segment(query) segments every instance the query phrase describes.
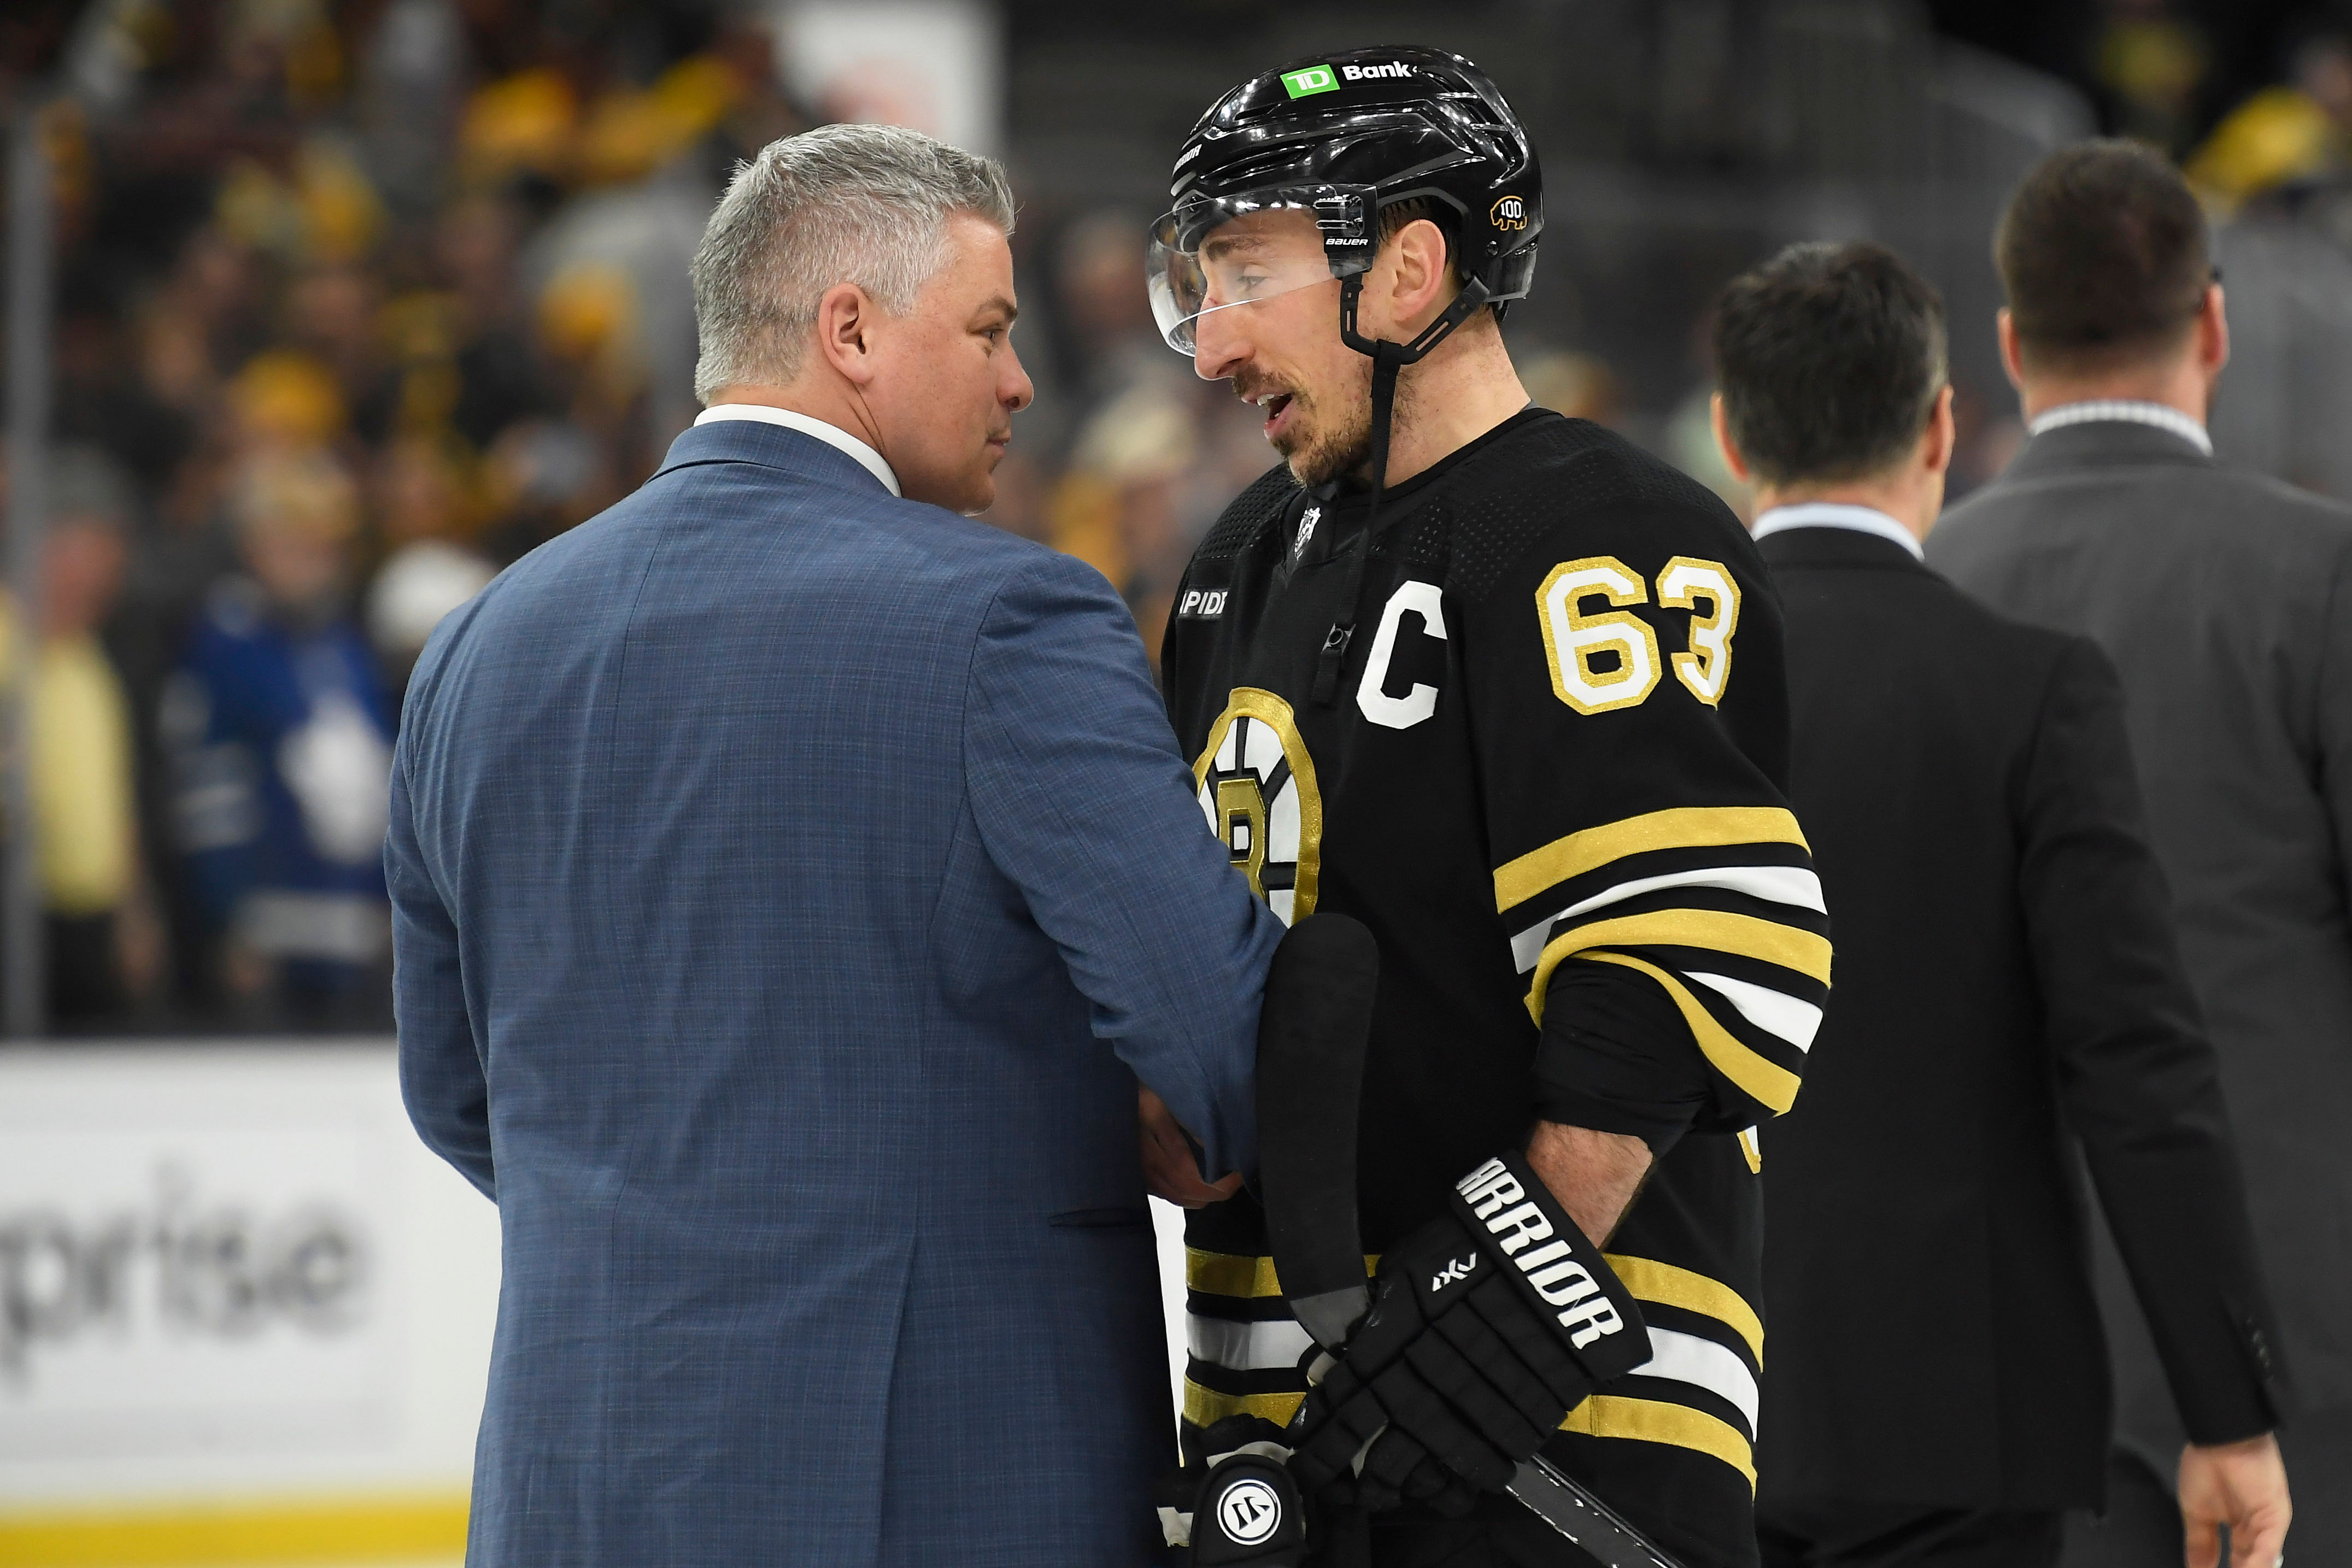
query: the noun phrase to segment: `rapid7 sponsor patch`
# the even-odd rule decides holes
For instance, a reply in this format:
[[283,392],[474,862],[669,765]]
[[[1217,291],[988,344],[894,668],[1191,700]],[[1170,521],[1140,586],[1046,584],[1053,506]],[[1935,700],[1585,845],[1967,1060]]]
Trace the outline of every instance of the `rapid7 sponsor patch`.
[[1210,620],[1221,617],[1225,610],[1229,590],[1222,588],[1187,590],[1180,601],[1177,612],[1180,619],[1197,620]]

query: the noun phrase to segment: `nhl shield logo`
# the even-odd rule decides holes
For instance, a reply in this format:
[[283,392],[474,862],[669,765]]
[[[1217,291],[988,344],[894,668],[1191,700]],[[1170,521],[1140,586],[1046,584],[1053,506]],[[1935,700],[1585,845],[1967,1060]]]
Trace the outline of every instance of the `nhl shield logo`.
[[1246,875],[1250,887],[1288,925],[1314,911],[1318,892],[1322,807],[1313,763],[1300,738],[1291,708],[1280,696],[1255,687],[1234,688],[1227,708],[1210,727],[1208,746],[1194,766],[1199,801],[1213,834],[1226,846],[1232,864]]
[[1514,232],[1524,230],[1527,225],[1527,210],[1523,199],[1517,195],[1505,195],[1496,200],[1490,211],[1490,222],[1498,231]]

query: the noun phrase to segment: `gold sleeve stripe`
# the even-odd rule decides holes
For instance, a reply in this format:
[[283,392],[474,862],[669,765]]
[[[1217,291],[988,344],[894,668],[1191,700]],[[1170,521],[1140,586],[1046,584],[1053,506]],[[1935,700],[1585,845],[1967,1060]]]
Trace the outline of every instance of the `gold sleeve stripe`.
[[1764,1337],[1760,1318],[1750,1305],[1731,1288],[1709,1277],[1676,1266],[1638,1257],[1605,1254],[1605,1261],[1636,1300],[1676,1307],[1718,1320],[1738,1333],[1748,1345],[1758,1364],[1761,1365]]
[[1228,1394],[1211,1390],[1188,1378],[1184,1385],[1182,1418],[1193,1425],[1204,1428],[1232,1416],[1246,1414],[1286,1428],[1304,1399],[1304,1393]]
[[[1186,1281],[1190,1290],[1223,1296],[1250,1299],[1276,1297],[1283,1294],[1272,1258],[1233,1255],[1186,1248]],[[1377,1270],[1380,1255],[1369,1254],[1364,1260],[1368,1278]]]
[[1494,873],[1497,911],[1507,911],[1554,886],[1626,856],[1660,850],[1731,846],[1759,842],[1783,842],[1810,850],[1793,814],[1785,809],[1759,807],[1694,807],[1658,810],[1571,834],[1509,862]]
[[1737,1469],[1754,1489],[1756,1479],[1752,1448],[1746,1437],[1727,1423],[1699,1410],[1675,1404],[1616,1396],[1594,1395],[1575,1408],[1560,1423],[1559,1430],[1611,1438],[1627,1438],[1683,1447],[1713,1456]]
[[1658,982],[1675,1002],[1705,1056],[1715,1068],[1748,1096],[1778,1115],[1791,1107],[1801,1082],[1800,1077],[1766,1059],[1725,1029],[1688,988],[1669,972],[1628,955],[1597,951],[1580,955],[1589,960],[1621,965],[1646,974]]
[[1700,909],[1674,909],[1580,924],[1549,940],[1534,968],[1526,1004],[1532,1017],[1540,1025],[1545,994],[1553,970],[1564,960],[1593,949],[1651,946],[1676,946],[1732,954],[1776,965],[1828,986],[1831,977],[1832,947],[1828,938],[1795,926],[1738,914]]

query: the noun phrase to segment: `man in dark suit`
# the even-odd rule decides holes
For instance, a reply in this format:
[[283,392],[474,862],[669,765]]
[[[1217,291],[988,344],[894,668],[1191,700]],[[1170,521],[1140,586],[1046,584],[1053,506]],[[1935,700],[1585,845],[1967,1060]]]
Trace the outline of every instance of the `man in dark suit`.
[[1013,350],[1012,198],[997,165],[906,131],[840,125],[774,143],[736,175],[695,261],[705,413],[640,492],[521,560],[439,628],[416,666],[394,765],[389,846],[403,1089],[421,1134],[499,1207],[505,1274],[476,1472],[468,1560],[496,1565],[1106,1568],[1155,1554],[1150,1482],[1175,1458],[1153,1241],[1138,1150],[1138,1078],[1204,1144],[1210,1176],[1249,1164],[1257,996],[1279,926],[1207,831],[1129,612],[1093,569],[972,520],[1029,383]]
[[2048,1564],[2058,1559],[2065,1511],[2099,1503],[2110,1410],[2070,1136],[2079,1142],[2164,1346],[2174,1394],[2194,1442],[2182,1462],[2182,1505],[2209,1564],[2218,1525],[2233,1528],[2233,1564],[2269,1564],[2284,1542],[2289,1501],[2274,1441],[2279,1377],[2214,1064],[2174,951],[2162,883],[2143,835],[2114,672],[2092,643],[2009,622],[1972,602],[1921,563],[1953,443],[1941,301],[1891,251],[1855,245],[1797,246],[1731,284],[1718,309],[1717,432],[1733,470],[1756,486],[1758,538],[1787,607],[1794,786],[1841,943],[1834,992],[1811,1050],[1806,1096],[1766,1140],[1768,1350],[1759,1451],[1759,1527],[1770,1568]]
[[[2117,668],[2153,844],[2170,888],[2182,956],[2221,1063],[2263,1259],[2277,1291],[2283,1356],[2296,1375],[2300,1408],[2281,1439],[2295,1490],[2297,1556],[2309,1563],[2352,1563],[2352,1160],[2344,1151],[2352,1100],[2352,510],[2279,483],[2216,465],[2203,422],[2229,350],[2224,306],[2198,203],[2162,158],[2129,143],[2093,142],[2055,153],[2023,182],[2002,221],[1995,252],[2009,298],[1998,331],[2032,436],[2011,469],[1937,528],[1928,557],[1955,581],[2010,615],[2096,641]],[[2170,1514],[2163,1489],[2182,1434],[2163,1392],[2161,1334],[2152,1342],[2104,1241],[2097,1272],[2114,1348],[2118,1397],[2117,1510],[2069,1563],[2134,1563],[2163,1552]]]

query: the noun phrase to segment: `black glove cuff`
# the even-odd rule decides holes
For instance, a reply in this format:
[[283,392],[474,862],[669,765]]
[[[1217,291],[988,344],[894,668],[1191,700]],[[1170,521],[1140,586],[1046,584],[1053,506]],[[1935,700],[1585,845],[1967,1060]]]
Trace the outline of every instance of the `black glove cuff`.
[[1486,1162],[1457,1182],[1453,1201],[1460,1219],[1503,1273],[1515,1280],[1543,1321],[1554,1325],[1565,1347],[1596,1385],[1603,1384],[1651,1359],[1648,1332],[1631,1294],[1521,1155],[1507,1152]]
[[1258,1453],[1235,1453],[1223,1459],[1204,1477],[1190,1519],[1190,1560],[1195,1568],[1213,1568],[1246,1564],[1251,1568],[1296,1568],[1304,1554],[1308,1527],[1298,1489],[1285,1464]]

